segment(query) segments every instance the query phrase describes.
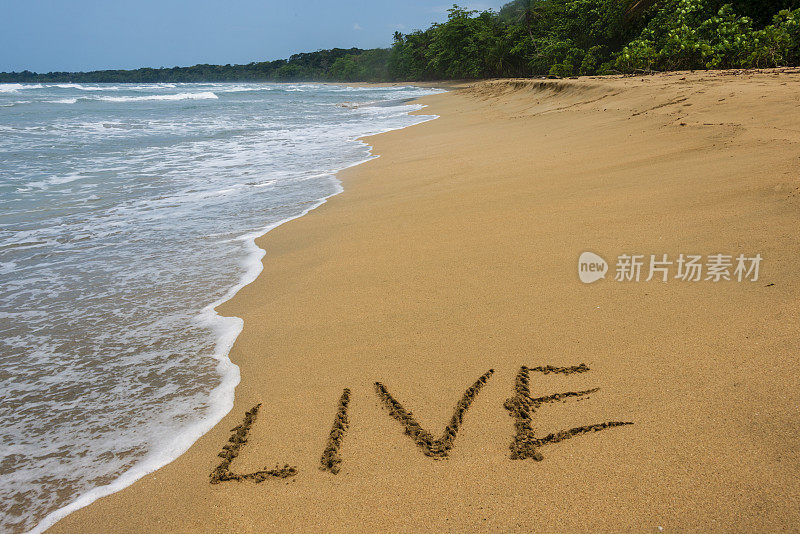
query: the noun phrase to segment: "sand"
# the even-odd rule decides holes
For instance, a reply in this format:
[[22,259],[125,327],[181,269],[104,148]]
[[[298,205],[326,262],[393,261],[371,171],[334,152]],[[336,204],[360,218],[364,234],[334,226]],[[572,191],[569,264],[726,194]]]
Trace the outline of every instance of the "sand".
[[[480,82],[420,100],[440,119],[366,139],[381,157],[339,174],[346,191],[306,216],[277,228],[258,241],[267,252],[262,275],[219,310],[243,318],[245,326],[230,355],[243,375],[231,414],[172,464],[56,523],[51,532],[487,531],[793,531],[800,522],[800,347],[799,326],[800,210],[800,70],[679,73],[652,76]],[[762,254],[759,281],[613,281],[616,259],[621,254],[668,255],[673,261],[680,254]],[[599,254],[611,264],[607,279],[586,285],[578,280],[577,259],[584,250]],[[277,471],[210,484],[226,443],[238,453],[217,473],[229,478],[278,467]],[[244,415],[260,402],[257,417]]]

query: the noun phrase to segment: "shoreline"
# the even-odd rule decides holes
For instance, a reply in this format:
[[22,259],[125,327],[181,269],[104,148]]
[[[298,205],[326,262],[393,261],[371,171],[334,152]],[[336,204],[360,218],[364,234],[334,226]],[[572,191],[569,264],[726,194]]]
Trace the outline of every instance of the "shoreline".
[[[482,82],[463,93],[422,97],[439,119],[367,139],[381,156],[336,176],[353,190],[293,224],[254,240],[271,253],[260,276],[220,308],[241,310],[245,329],[230,352],[244,371],[233,411],[178,459],[126,489],[64,519],[51,530],[124,530],[133,523],[141,530],[248,530],[257,526],[344,529],[355,517],[363,528],[566,528],[589,524],[614,529],[685,528],[700,518],[711,526],[745,513],[744,506],[718,506],[713,497],[731,493],[743,472],[753,473],[740,498],[762,511],[742,518],[739,525],[786,526],[798,519],[789,502],[797,498],[797,484],[786,478],[798,462],[785,429],[763,446],[769,458],[759,458],[741,436],[701,424],[704,407],[718,419],[748,430],[754,410],[705,394],[742,388],[759,410],[775,414],[790,407],[793,378],[758,377],[754,386],[733,385],[729,380],[753,368],[736,349],[736,342],[754,350],[753,340],[702,337],[717,321],[735,325],[782,357],[755,361],[789,371],[796,326],[762,316],[763,326],[724,303],[764,314],[772,308],[791,315],[798,286],[788,277],[797,261],[788,255],[798,238],[773,234],[766,223],[796,226],[796,217],[776,198],[789,181],[790,155],[780,136],[794,142],[788,129],[775,127],[777,148],[764,146],[765,124],[781,125],[783,82],[800,85],[797,75],[771,84],[768,75],[745,75],[770,89],[766,103],[741,80],[744,105],[713,104],[721,90],[714,73],[681,73],[641,79]],[[732,286],[725,295],[707,286],[581,286],[575,279],[573,251],[592,246],[605,255],[635,244],[643,253],[676,252],[686,244],[712,252],[745,240],[748,254],[758,244],[774,258],[769,278],[786,292],[763,303],[751,286]],[[592,402],[576,404],[565,421],[560,407],[543,416],[548,428],[615,417],[631,417],[634,427],[610,430],[545,451],[544,462],[521,465],[506,458],[511,421],[500,407],[518,365],[573,365],[588,360],[592,379],[562,378],[553,387],[604,386]],[[376,404],[369,382],[380,380],[436,432],[463,389],[490,366],[498,371],[468,415],[454,453],[446,463],[427,460]],[[291,459],[301,473],[285,481],[208,485],[207,477],[228,431],[255,402],[262,402],[264,412],[238,467],[244,472]],[[342,387],[353,387],[353,426],[344,439],[345,460],[340,475],[313,472]],[[740,235],[708,223],[731,218],[733,208],[744,213],[748,233]],[[664,444],[662,431],[681,436],[685,417],[699,443]],[[676,313],[686,305],[704,305],[698,326]],[[781,475],[764,467],[776,452],[791,466]],[[751,121],[736,126],[725,123],[744,109],[754,111]],[[307,509],[327,499],[328,507],[313,518]],[[636,181],[654,168],[663,182]],[[699,478],[682,473],[683,461],[698,467]],[[774,178],[757,171],[767,163],[781,170]],[[585,131],[591,124],[608,135],[600,141]],[[656,140],[631,138],[639,125]],[[657,481],[641,495],[634,490],[650,478]],[[702,130],[708,117],[719,120],[712,132]],[[716,351],[735,354],[731,361],[717,361]],[[738,178],[730,182],[705,160]],[[787,491],[783,508],[775,487]],[[703,227],[710,235],[698,234],[688,222]],[[704,399],[700,404],[687,403],[685,395]],[[543,483],[554,490],[546,495],[536,488]],[[780,390],[784,401],[764,396]],[[764,153],[745,161],[756,146]],[[696,376],[684,376],[683,367],[694,369]],[[631,312],[635,330],[625,330]],[[667,217],[671,231],[658,230]],[[662,215],[655,221],[643,207]],[[669,364],[665,354],[682,354]],[[598,319],[595,309],[612,310]]]
[[[239,367],[230,360],[230,351],[244,328],[244,321],[238,316],[220,314],[217,309],[235,297],[238,292],[255,281],[263,270],[263,260],[268,251],[257,243],[270,232],[285,224],[308,214],[323,205],[330,199],[344,192],[342,181],[337,177],[341,172],[379,157],[363,139],[371,136],[363,136],[352,140],[367,149],[367,157],[332,172],[329,177],[336,189],[334,193],[313,201],[313,205],[298,214],[268,225],[261,229],[239,236],[235,240],[245,242],[248,250],[244,264],[249,266],[236,283],[220,298],[204,306],[195,320],[209,328],[216,336],[213,359],[217,361],[217,368],[221,381],[208,394],[215,409],[213,413],[189,427],[164,450],[152,451],[136,465],[109,484],[93,488],[68,504],[51,512],[39,521],[29,532],[33,534],[44,532],[69,515],[90,505],[97,500],[118,492],[134,484],[140,479],[164,467],[189,450],[195,442],[217,425],[232,411],[235,398],[235,390],[241,380]],[[408,126],[389,129],[374,135],[407,128],[436,119],[437,115],[431,115],[426,119]],[[402,105],[412,105],[417,98],[409,98]],[[421,108],[409,111],[408,115],[425,110]],[[405,86],[417,84],[393,84],[393,86]]]

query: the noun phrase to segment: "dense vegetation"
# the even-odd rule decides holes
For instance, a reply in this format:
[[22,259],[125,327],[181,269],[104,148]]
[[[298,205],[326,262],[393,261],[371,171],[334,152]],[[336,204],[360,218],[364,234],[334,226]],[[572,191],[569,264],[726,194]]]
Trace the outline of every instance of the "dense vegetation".
[[83,73],[0,73],[0,82],[45,82],[49,81],[102,82],[281,81],[362,81],[465,79],[545,75],[564,76],[661,70],[768,67],[800,64],[800,0],[513,0],[498,11],[469,11],[453,5],[447,21],[409,34],[395,33],[392,49],[334,49],[293,55],[289,59],[243,65],[197,65],[193,67],[102,71]]
[[389,75],[397,79],[480,78],[543,75],[563,76],[656,70],[765,67],[800,64],[800,0],[727,0],[663,0],[657,1],[603,0],[515,0],[498,11],[477,13],[454,7],[447,22],[405,35],[397,34],[389,61]]

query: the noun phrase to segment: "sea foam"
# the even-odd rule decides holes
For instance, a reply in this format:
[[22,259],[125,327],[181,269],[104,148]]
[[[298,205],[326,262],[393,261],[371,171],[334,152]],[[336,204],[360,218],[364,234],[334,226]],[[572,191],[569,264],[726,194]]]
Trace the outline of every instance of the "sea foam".
[[96,101],[122,103],[131,102],[156,101],[204,100],[215,100],[219,98],[214,92],[206,91],[199,92],[168,94],[162,94],[135,96],[91,96],[73,97],[50,100],[47,102],[63,104],[75,104],[80,101],[89,102]]
[[163,94],[140,96],[102,96],[95,99],[110,102],[128,102],[151,101],[157,101],[162,100],[166,101],[187,100],[199,100],[216,99],[220,98],[213,92],[206,91],[202,92],[190,92],[171,94]]

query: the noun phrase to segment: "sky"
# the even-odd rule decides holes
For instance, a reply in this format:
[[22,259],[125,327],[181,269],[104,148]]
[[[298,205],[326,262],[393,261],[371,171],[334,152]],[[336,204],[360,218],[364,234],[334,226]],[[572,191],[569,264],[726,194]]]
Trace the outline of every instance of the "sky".
[[[407,32],[428,27],[431,23],[444,21],[452,4],[441,0],[174,0],[0,0],[0,71],[30,70],[38,72],[185,66],[201,63],[222,64],[237,64],[285,58],[294,53],[335,47],[348,48],[355,46],[361,48],[389,47],[395,31]],[[460,1],[461,6],[477,10],[497,9],[509,0]]]

